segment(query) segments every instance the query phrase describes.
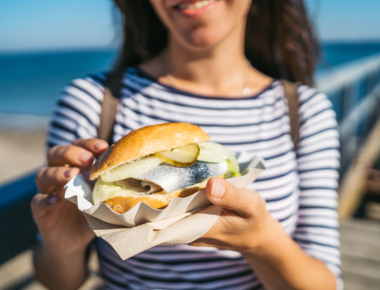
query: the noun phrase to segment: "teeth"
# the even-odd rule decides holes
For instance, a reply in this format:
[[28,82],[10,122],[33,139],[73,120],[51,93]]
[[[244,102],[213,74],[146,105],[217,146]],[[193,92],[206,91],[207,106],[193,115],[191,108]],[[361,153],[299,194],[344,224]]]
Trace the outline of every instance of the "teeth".
[[191,10],[200,9],[212,3],[218,1],[216,0],[206,0],[204,1],[199,1],[191,3],[187,3],[181,4],[179,6],[180,9],[184,9]]

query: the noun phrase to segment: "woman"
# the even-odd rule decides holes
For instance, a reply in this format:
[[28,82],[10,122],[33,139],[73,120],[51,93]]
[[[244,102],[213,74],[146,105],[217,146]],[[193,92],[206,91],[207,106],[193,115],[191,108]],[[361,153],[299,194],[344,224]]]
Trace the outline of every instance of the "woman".
[[[317,55],[315,41],[301,0],[219,0],[150,0],[130,1],[116,0],[116,4],[123,14],[125,40],[118,67],[124,68],[122,94],[113,132],[113,142],[134,129],[146,125],[165,122],[184,121],[199,125],[211,136],[211,140],[224,144],[235,152],[244,151],[260,155],[267,160],[267,169],[261,177],[246,189],[238,189],[215,177],[208,182],[206,192],[210,202],[225,208],[216,224],[207,234],[191,245],[156,247],[123,262],[107,243],[99,238],[97,245],[101,269],[107,289],[333,289],[340,288],[340,279],[336,205],[336,193],[339,163],[338,140],[335,117],[326,96],[305,85],[298,84],[299,103],[300,137],[295,153],[290,136],[288,110],[280,77],[310,85]],[[94,158],[108,147],[107,143],[95,138],[104,90],[104,73],[76,80],[66,89],[54,115],[49,135],[48,167],[40,170],[36,180],[40,191],[32,203],[32,210],[43,241],[35,251],[34,260],[37,278],[50,289],[77,289],[86,277],[86,249],[95,236],[76,207],[63,199],[63,185],[73,176],[88,169]]]

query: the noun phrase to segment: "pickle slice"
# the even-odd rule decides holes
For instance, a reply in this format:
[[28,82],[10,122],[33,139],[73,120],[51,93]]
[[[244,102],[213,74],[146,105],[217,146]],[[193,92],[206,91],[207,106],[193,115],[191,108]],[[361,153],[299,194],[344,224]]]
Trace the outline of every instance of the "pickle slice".
[[197,160],[198,155],[200,150],[197,144],[190,144],[185,146],[171,149],[172,150],[163,151],[153,154],[154,156],[159,158],[165,162],[179,167],[187,167],[193,165]]

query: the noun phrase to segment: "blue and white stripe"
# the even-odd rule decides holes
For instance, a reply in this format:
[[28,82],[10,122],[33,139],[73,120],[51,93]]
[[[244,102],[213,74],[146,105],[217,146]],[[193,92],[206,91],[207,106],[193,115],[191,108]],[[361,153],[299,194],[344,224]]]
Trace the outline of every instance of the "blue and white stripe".
[[[339,162],[339,141],[335,116],[327,96],[305,85],[298,85],[299,101],[300,137],[295,154],[290,134],[288,110],[281,81],[276,80],[260,94],[245,98],[221,98],[207,97],[185,92],[160,84],[139,70],[131,68],[126,71],[123,79],[122,98],[118,108],[113,138],[114,142],[129,132],[143,126],[168,122],[188,122],[198,125],[211,136],[211,140],[225,145],[234,152],[246,151],[266,158],[267,170],[249,188],[257,191],[267,200],[267,208],[274,218],[278,219],[288,234],[310,255],[325,262],[339,280],[340,274],[340,262],[338,224],[336,211]],[[99,240],[98,247],[101,270],[108,289],[265,289],[242,256],[237,252],[206,248],[197,248],[184,245],[156,247],[123,262],[106,242]],[[96,136],[104,90],[104,73],[73,81],[64,91],[53,117],[48,138],[48,146],[69,144],[77,138],[91,138]]]

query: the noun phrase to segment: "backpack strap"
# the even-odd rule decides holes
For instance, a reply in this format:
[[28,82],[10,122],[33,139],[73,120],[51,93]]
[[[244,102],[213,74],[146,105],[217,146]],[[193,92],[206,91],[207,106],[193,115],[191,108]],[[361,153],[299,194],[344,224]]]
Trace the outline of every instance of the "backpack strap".
[[297,84],[289,82],[285,80],[281,80],[282,84],[284,88],[285,96],[287,100],[288,104],[289,112],[288,111],[290,122],[290,132],[292,140],[294,145],[294,149],[296,150],[299,137],[300,126],[299,119],[299,105],[297,88]]
[[115,118],[117,110],[117,106],[120,102],[122,83],[122,79],[124,74],[124,70],[116,70],[106,74],[106,78],[104,92],[104,99],[102,103],[102,107],[100,117],[100,121],[99,126],[97,130],[98,134],[98,138],[106,141],[110,144],[113,144],[112,138],[113,128],[115,124]]

